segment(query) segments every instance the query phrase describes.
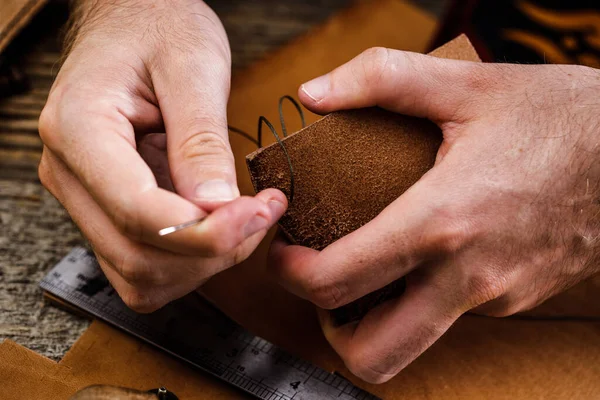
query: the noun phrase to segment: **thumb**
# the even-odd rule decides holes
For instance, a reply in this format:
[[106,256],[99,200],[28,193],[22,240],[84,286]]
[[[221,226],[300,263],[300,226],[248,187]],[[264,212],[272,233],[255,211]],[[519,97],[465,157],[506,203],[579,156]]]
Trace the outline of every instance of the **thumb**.
[[240,193],[237,186],[234,159],[228,137],[226,110],[230,87],[230,63],[225,57],[221,59],[212,53],[201,53],[183,61],[179,60],[168,66],[157,70],[155,86],[167,133],[167,148],[172,180],[177,193],[201,207],[209,210],[239,197]]
[[483,73],[487,68],[480,63],[442,59],[420,54],[384,48],[373,48],[364,52],[347,63],[327,74],[305,83],[300,87],[299,96],[304,105],[312,111],[322,114],[338,110],[377,106],[407,115],[427,118],[437,123],[458,120],[471,117],[468,107],[486,79]]

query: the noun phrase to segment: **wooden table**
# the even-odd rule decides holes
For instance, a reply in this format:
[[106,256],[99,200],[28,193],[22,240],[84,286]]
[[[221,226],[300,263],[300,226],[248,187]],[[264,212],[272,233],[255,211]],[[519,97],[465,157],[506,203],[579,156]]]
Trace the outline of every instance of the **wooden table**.
[[[49,4],[31,25],[37,29],[27,29],[19,39],[19,53],[24,70],[31,79],[31,89],[27,93],[0,101],[0,339],[9,338],[55,360],[59,360],[88,325],[88,321],[62,311],[44,302],[38,283],[47,271],[74,246],[84,244],[84,239],[61,206],[38,182],[37,169],[42,146],[37,133],[37,120],[57,71],[57,61],[60,56],[58,33],[66,14],[64,3],[55,2]],[[221,17],[229,35],[232,49],[234,70],[239,70],[319,23],[335,12],[351,4],[352,0],[307,0],[295,2],[285,2],[278,0],[231,0],[227,1],[213,0],[208,2]],[[438,16],[446,0],[413,0]]]

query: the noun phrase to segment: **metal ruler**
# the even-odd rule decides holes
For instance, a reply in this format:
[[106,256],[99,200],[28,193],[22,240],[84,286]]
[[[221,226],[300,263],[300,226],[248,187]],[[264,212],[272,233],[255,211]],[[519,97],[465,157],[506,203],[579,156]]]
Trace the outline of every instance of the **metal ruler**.
[[303,400],[326,399],[355,400],[375,400],[379,398],[358,388],[341,376],[333,374],[289,354],[267,341],[248,332],[198,296],[188,296],[170,304],[151,314],[137,314],[124,304],[104,276],[93,254],[82,248],[75,248],[51,270],[41,283],[41,287],[52,295],[153,345],[261,399],[276,400]]

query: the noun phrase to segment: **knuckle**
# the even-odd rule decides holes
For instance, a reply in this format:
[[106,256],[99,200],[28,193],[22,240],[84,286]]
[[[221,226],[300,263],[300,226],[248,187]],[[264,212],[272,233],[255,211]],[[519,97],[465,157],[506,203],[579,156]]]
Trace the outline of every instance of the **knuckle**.
[[135,288],[128,289],[119,295],[127,307],[138,313],[150,313],[157,310],[163,305],[154,300],[152,295],[142,290]]
[[493,300],[484,303],[476,307],[474,310],[477,314],[498,318],[507,317],[517,313],[524,310],[524,307],[519,303],[515,301],[509,295],[505,294]]
[[38,122],[38,128],[41,140],[51,149],[59,148],[62,140],[61,135],[63,130],[59,128],[61,120],[64,116],[79,115],[82,102],[76,88],[65,85],[58,84],[51,91],[44,107],[41,112]]
[[479,92],[483,92],[488,91],[491,85],[493,80],[489,78],[486,68],[480,68],[480,66],[473,66],[474,68],[470,72],[464,76],[465,82],[468,88],[473,91]]
[[54,182],[52,176],[50,167],[48,164],[49,162],[47,154],[47,150],[44,149],[38,168],[38,176],[42,185],[49,191],[53,194],[54,186]]
[[493,300],[501,298],[507,292],[507,283],[505,279],[486,268],[479,268],[479,272],[476,273],[468,278],[466,288],[468,296],[472,299],[473,303],[471,306],[477,306]]
[[465,240],[465,233],[461,227],[454,225],[446,225],[437,229],[432,241],[435,249],[439,252],[446,254],[453,254],[459,251],[463,247]]
[[48,146],[52,146],[55,141],[55,131],[54,127],[55,125],[56,115],[55,108],[48,103],[47,103],[42,110],[39,118],[38,125],[38,129],[42,142]]
[[224,238],[220,238],[215,235],[212,235],[205,240],[203,247],[203,254],[207,257],[211,258],[215,258],[222,257],[228,254],[234,247],[228,239]]
[[233,250],[231,260],[231,265],[237,265],[241,263],[247,259],[250,253],[244,246],[238,246]]
[[463,83],[466,92],[484,94],[487,96],[497,96],[498,93],[506,92],[507,85],[513,85],[504,79],[498,79],[502,77],[510,76],[521,85],[525,82],[521,82],[522,74],[520,70],[507,65],[498,65],[490,64],[472,63],[469,67],[464,68],[460,77]]
[[514,314],[515,314],[521,310],[517,308],[505,307],[507,308],[496,308],[491,310],[485,314],[487,316],[497,318],[503,318],[508,317]]
[[461,212],[450,207],[439,207],[434,212],[433,218],[431,218],[432,223],[427,236],[428,243],[434,252],[445,254],[455,254],[471,242],[475,234],[473,227]]
[[140,284],[158,284],[162,283],[160,277],[156,272],[159,269],[153,269],[148,263],[144,263],[143,259],[141,259],[127,254],[121,257],[120,261],[114,264],[115,268],[119,274],[124,280],[133,285]]
[[308,299],[320,308],[329,310],[337,308],[347,303],[346,298],[347,300],[346,290],[344,290],[345,284],[335,282],[325,277],[319,276],[308,280],[305,286],[305,292],[307,293]]
[[[239,233],[228,231],[230,232],[224,232],[220,230],[210,230],[200,244],[201,251],[204,256],[211,258],[220,258],[231,254],[240,242],[240,238]],[[224,209],[220,212],[226,212],[229,214],[225,220],[229,221],[233,221],[235,217],[233,210],[228,209]]]
[[498,310],[497,317],[506,317],[511,316],[518,313],[523,312],[535,307],[539,303],[535,302],[528,304],[512,300],[502,309]]
[[353,374],[370,383],[377,384],[385,383],[397,374],[391,369],[389,370],[382,367],[382,363],[377,360],[373,355],[360,351],[353,351],[342,357],[347,367]]
[[204,166],[213,166],[217,169],[227,170],[225,172],[231,172],[233,161],[233,155],[228,140],[216,130],[207,130],[199,131],[190,135],[181,145],[179,149],[179,155],[182,160],[188,162],[196,162],[201,161]]
[[[154,296],[149,292],[140,288],[129,282],[123,277],[130,275],[131,266],[124,267],[124,263],[116,263],[112,261],[106,256],[99,252],[95,251],[98,261],[103,269],[108,268],[116,272],[124,281],[128,283],[128,286],[124,287],[113,282],[112,282],[120,297],[127,307],[139,313],[149,313],[155,311],[166,303],[161,300],[156,296]],[[126,270],[125,274],[122,273]]]
[[369,86],[377,84],[380,82],[386,71],[390,58],[390,49],[383,47],[374,47],[364,51],[361,58],[365,82]]
[[135,202],[124,196],[119,203],[115,204],[111,214],[112,220],[119,231],[129,238],[135,241],[143,241],[143,231],[140,222],[140,217],[138,208],[133,205]]
[[[231,55],[230,50],[228,45],[220,46],[219,44],[211,43],[210,47],[214,53],[218,55],[217,57],[211,57],[210,70],[212,76],[220,81],[229,81],[229,72],[231,68]],[[202,67],[206,68],[206,63],[201,63]]]
[[[232,234],[219,234],[216,232],[210,232],[205,238],[200,246],[202,255],[209,258],[220,258],[226,256],[234,251],[238,242],[236,235]],[[234,261],[236,257],[235,254],[232,254]]]

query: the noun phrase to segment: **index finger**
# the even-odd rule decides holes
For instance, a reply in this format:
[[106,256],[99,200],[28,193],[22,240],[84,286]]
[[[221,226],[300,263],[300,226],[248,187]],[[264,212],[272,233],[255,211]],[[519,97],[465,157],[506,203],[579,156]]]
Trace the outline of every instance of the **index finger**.
[[448,238],[452,238],[453,230],[461,228],[445,224],[438,205],[438,190],[426,176],[388,206],[374,219],[362,227],[333,243],[320,252],[300,246],[289,246],[279,241],[273,243],[271,254],[271,268],[279,276],[281,284],[294,294],[309,300],[322,308],[329,309],[337,308],[383,287],[407,274],[434,254],[450,250],[451,243],[446,243]]
[[[187,200],[174,193],[159,188],[152,172],[137,152],[133,127],[126,116],[104,99],[92,103],[73,98],[71,101],[63,101],[57,110],[46,110],[40,122],[40,133],[48,147],[62,159],[117,227],[129,237],[178,253],[196,254],[201,246],[209,237],[211,233],[201,229],[187,229],[176,235],[159,237],[158,233],[160,229],[206,216],[206,212]],[[269,209],[263,201],[238,202],[240,209],[227,215],[232,225],[243,226],[251,219],[259,214],[270,221]]]
[[462,297],[456,294],[451,267],[441,274],[437,267],[434,271],[416,271],[408,277],[406,292],[399,298],[382,304],[369,312],[358,324],[350,324],[339,327],[334,324],[328,313],[320,312],[319,316],[324,334],[331,345],[344,361],[350,372],[370,383],[383,383],[391,379],[440,338],[455,321],[466,311]]

